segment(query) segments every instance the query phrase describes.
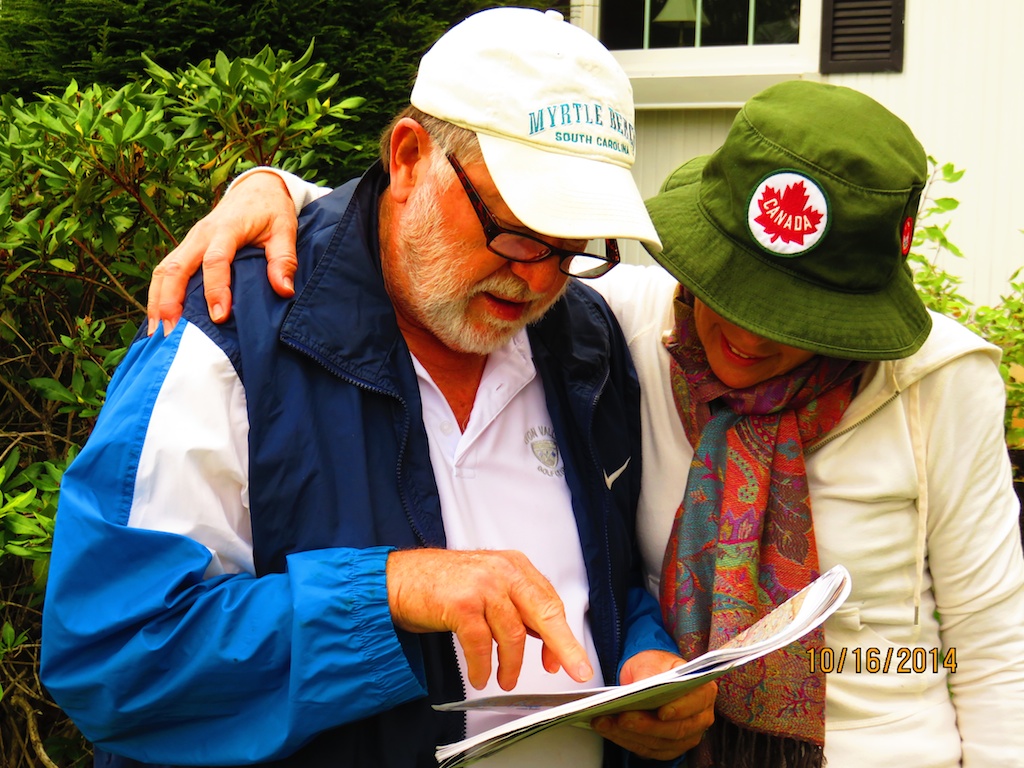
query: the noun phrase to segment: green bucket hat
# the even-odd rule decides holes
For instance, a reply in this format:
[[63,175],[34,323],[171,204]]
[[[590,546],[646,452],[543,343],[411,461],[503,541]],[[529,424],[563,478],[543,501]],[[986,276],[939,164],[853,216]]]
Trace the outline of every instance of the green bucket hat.
[[870,97],[848,88],[806,81],[789,81],[769,88],[748,101],[737,116],[723,145],[714,154],[692,160],[674,171],[647,206],[665,248],[652,256],[715,312],[748,331],[787,345],[839,358],[869,360],[900,359],[918,350],[930,332],[931,320],[914,286],[906,263],[927,171],[925,152],[906,124]]

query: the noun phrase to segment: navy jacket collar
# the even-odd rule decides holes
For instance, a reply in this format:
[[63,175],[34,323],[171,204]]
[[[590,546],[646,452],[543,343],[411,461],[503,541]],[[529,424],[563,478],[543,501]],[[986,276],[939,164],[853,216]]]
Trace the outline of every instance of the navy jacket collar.
[[[296,277],[296,298],[281,328],[281,341],[302,349],[330,368],[363,384],[397,394],[398,388],[388,369],[394,355],[401,351],[408,355],[381,272],[378,231],[378,202],[389,181],[380,164],[376,163],[360,179],[351,181],[304,209],[299,221],[298,253],[303,254]],[[324,228],[334,228],[327,237]]]

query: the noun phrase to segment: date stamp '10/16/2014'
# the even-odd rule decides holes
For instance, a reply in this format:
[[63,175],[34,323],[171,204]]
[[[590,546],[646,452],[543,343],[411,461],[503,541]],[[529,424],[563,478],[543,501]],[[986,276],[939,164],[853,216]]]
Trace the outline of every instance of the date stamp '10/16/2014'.
[[892,671],[899,674],[939,673],[940,669],[946,669],[951,674],[956,672],[956,648],[943,649],[918,647],[891,647],[884,650],[873,647],[863,648],[859,647],[834,649],[825,647],[809,650],[809,672],[842,673],[846,667],[857,673],[879,673],[886,674]]

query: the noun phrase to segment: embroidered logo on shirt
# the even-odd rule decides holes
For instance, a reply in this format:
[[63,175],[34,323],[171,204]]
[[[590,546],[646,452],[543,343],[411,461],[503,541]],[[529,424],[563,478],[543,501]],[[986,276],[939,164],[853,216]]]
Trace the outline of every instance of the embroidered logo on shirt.
[[550,426],[538,426],[527,430],[524,436],[524,442],[529,445],[534,456],[539,462],[537,470],[550,477],[564,477],[564,468],[561,464],[557,445],[553,431]]

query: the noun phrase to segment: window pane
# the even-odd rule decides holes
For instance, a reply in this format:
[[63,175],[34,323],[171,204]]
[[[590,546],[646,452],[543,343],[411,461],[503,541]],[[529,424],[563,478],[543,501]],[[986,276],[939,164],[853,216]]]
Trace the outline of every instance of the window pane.
[[600,39],[611,50],[639,49],[645,47],[643,43],[645,23],[642,0],[603,0],[601,6]]
[[[628,49],[794,43],[799,41],[800,0],[664,0],[601,0],[601,39],[611,50]],[[698,5],[701,18],[698,30]],[[753,7],[754,19],[749,18]]]
[[755,23],[754,44],[797,44],[799,40],[799,28],[800,6],[799,0],[758,0]]
[[746,0],[710,0],[704,4],[703,13],[707,20],[702,31],[701,46],[716,46],[727,45],[732,46],[748,44],[748,38],[750,3]]

